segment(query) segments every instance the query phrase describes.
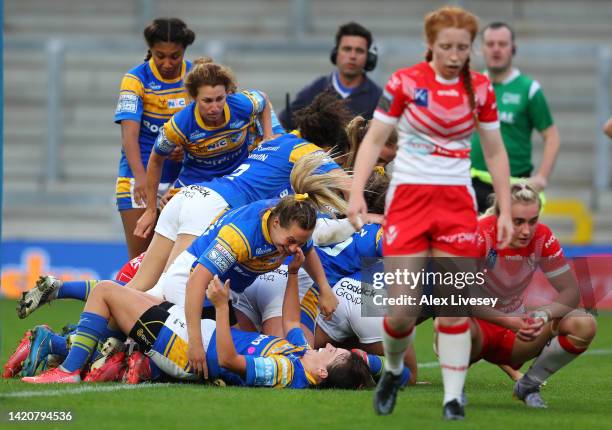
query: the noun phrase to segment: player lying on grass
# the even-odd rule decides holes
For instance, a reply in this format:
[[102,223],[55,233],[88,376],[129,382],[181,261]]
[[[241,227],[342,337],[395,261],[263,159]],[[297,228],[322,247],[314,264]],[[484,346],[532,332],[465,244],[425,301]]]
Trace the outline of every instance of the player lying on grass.
[[153,378],[162,374],[181,380],[221,379],[230,384],[257,386],[304,388],[315,386],[342,388],[360,388],[371,384],[370,371],[360,354],[330,346],[317,350],[309,349],[299,325],[300,314],[296,278],[297,271],[305,257],[299,247],[290,268],[289,280],[283,308],[285,339],[231,329],[229,323],[229,280],[223,285],[217,276],[207,288],[207,296],[216,308],[217,321],[200,320],[201,340],[206,350],[206,360],[203,367],[188,358],[187,326],[184,309],[138,291],[123,287],[111,281],[101,281],[89,297],[81,317],[70,353],[62,365],[38,376],[22,378],[26,383],[75,383],[80,381],[80,373],[98,338],[111,317],[122,331],[134,339],[150,359]]
[[[496,221],[499,211],[497,203],[490,209],[487,216],[479,221],[480,228],[479,249],[481,257],[486,258],[488,268],[486,286],[494,296],[500,298],[497,308],[503,312],[520,316],[511,316],[470,319],[470,330],[472,338],[471,363],[483,359],[496,364],[505,365],[518,369],[528,360],[535,359],[528,371],[514,385],[514,395],[529,407],[542,408],[547,407],[540,395],[540,386],[552,375],[575,359],[587,349],[596,333],[596,322],[591,315],[578,308],[581,296],[576,281],[563,254],[562,248],[547,225],[539,222],[541,203],[538,193],[528,185],[519,183],[511,186],[513,234],[510,246],[504,249],[496,248]],[[539,266],[558,293],[554,301],[527,314],[523,305],[525,291]]]

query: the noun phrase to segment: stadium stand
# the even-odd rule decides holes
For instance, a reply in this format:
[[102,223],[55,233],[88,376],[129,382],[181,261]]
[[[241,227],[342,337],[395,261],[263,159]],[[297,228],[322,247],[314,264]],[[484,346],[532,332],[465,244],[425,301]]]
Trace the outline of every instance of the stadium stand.
[[[138,49],[145,17],[139,7],[148,2],[135,0],[80,1],[6,0],[5,4],[4,109],[4,179],[3,238],[123,240],[119,217],[114,206],[114,184],[120,147],[120,129],[112,121],[121,76],[145,54],[144,41]],[[550,199],[574,200],[587,208],[591,202],[595,140],[600,132],[594,108],[594,96],[597,91],[596,60],[551,54],[544,57],[522,55],[520,47],[535,43],[547,43],[561,50],[564,42],[612,45],[612,10],[605,0],[587,0],[555,8],[553,1],[478,1],[461,2],[487,22],[496,18],[513,22],[519,36],[518,67],[541,81],[561,134],[562,149],[547,192]],[[279,49],[248,51],[227,51],[218,59],[232,67],[243,80],[240,85],[261,89],[269,94],[278,111],[282,109],[286,92],[294,92],[314,77],[331,70],[324,47],[330,45],[337,25],[350,19],[360,20],[371,29],[382,47],[381,63],[373,77],[383,84],[389,72],[416,59],[383,54],[385,43],[411,38],[420,42],[423,14],[446,2],[385,0],[382,8],[378,2],[340,0],[332,2],[312,0],[310,25],[306,26],[305,40],[322,48],[295,52]],[[292,36],[289,2],[277,0],[254,1],[244,0],[176,0],[172,2],[154,2],[153,15],[183,17],[197,34],[196,45],[188,53],[188,58],[211,53],[202,51],[211,40],[242,42],[246,39],[270,45],[290,41]],[[88,40],[129,41],[129,48],[107,50],[68,50],[65,55],[62,96],[63,134],[60,158],[60,180],[47,186],[42,182],[47,128],[47,98],[48,76],[44,42],[53,36],[75,41]],[[593,242],[612,243],[612,190],[601,196],[599,210],[594,213]],[[572,218],[560,219],[551,224],[569,236],[573,230]],[[32,49],[20,49],[10,44],[15,41],[32,45]],[[482,67],[482,60],[476,54],[474,66]],[[536,144],[536,159],[541,148]]]

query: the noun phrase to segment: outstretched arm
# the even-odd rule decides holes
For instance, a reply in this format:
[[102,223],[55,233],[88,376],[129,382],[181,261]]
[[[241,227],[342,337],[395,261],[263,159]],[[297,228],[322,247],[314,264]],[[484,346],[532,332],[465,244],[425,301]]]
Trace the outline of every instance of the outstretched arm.
[[298,284],[298,272],[305,259],[302,249],[299,247],[288,267],[288,276],[282,309],[282,322],[284,335],[286,336],[292,328],[300,327],[300,306]]

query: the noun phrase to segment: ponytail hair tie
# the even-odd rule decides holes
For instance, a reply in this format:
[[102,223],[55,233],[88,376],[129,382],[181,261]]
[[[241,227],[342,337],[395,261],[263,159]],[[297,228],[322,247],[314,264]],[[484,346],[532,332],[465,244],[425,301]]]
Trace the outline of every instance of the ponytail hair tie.
[[295,194],[294,197],[295,201],[303,201],[308,199],[309,198],[308,193],[305,193],[301,194]]
[[381,176],[385,176],[385,168],[382,166],[375,166],[373,170],[376,173]]

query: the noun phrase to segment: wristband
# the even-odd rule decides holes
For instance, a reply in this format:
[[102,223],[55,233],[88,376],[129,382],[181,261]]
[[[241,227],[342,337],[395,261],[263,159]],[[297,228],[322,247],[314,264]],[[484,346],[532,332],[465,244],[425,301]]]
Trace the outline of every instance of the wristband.
[[298,271],[288,271],[288,274],[291,275],[297,275],[298,273]]

